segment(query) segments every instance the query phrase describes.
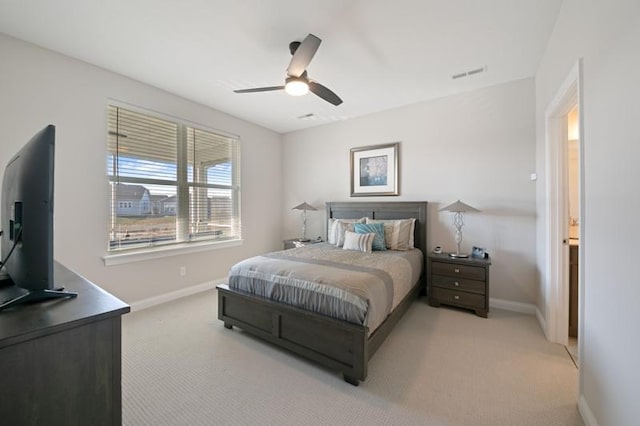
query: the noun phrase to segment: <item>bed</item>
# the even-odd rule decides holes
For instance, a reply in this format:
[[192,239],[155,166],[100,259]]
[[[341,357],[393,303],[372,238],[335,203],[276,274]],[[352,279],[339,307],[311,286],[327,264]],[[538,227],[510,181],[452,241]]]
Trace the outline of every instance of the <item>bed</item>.
[[[326,217],[330,219],[355,219],[366,217],[374,220],[415,219],[414,246],[421,251],[418,261],[420,267],[417,273],[413,272],[411,281],[400,297],[396,297],[388,310],[383,310],[371,316],[367,315],[367,320],[361,323],[353,319],[348,320],[325,313],[302,308],[223,284],[218,286],[218,317],[229,330],[234,326],[343,374],[345,381],[356,386],[367,377],[367,363],[416,297],[425,291],[426,281],[427,202],[328,202],[326,206]],[[288,253],[278,252],[250,259],[245,262],[263,261],[268,263],[276,259],[284,259],[290,262],[308,262],[292,257],[317,258],[315,254],[331,250],[318,244],[313,244],[310,250],[295,249]],[[371,275],[371,287],[383,288],[385,284],[378,284],[375,277]],[[310,267],[318,267],[317,262]]]

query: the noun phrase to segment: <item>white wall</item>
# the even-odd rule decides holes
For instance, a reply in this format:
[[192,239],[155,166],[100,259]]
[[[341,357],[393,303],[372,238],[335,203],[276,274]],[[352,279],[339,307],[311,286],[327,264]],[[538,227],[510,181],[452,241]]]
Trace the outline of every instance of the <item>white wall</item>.
[[[544,190],[545,109],[579,57],[583,58],[584,75],[583,110],[584,133],[581,137],[581,147],[584,151],[585,195],[582,222],[583,231],[581,245],[584,255],[584,274],[582,284],[584,293],[582,351],[580,362],[580,395],[583,405],[583,416],[588,424],[625,426],[638,424],[640,409],[637,396],[640,389],[640,371],[637,360],[640,352],[640,310],[637,303],[640,298],[640,279],[637,272],[638,254],[637,246],[640,236],[637,214],[640,209],[640,132],[638,128],[640,89],[637,78],[640,73],[640,3],[636,0],[565,0],[555,28],[536,76],[537,171],[542,178],[538,187],[538,262],[541,270],[546,269],[544,239],[546,201]],[[548,302],[541,299],[541,308],[548,309]],[[541,290],[548,284],[543,280]]]
[[[280,247],[281,199],[281,140],[278,134],[147,85],[12,38],[0,34],[0,168],[35,133],[49,123],[56,125],[55,228],[55,257],[62,263],[129,303],[225,277],[230,266],[240,259]],[[109,97],[241,136],[242,162],[241,167],[243,239],[243,246],[106,267],[101,258],[106,253],[108,200],[106,169],[106,109]],[[187,267],[187,277],[181,278],[177,270],[183,265]]]
[[284,230],[283,237],[290,238],[300,235],[301,220],[298,212],[290,209],[305,200],[321,210],[309,213],[308,234],[312,238],[324,234],[324,203],[328,201],[367,201],[367,198],[350,198],[349,153],[350,148],[400,141],[400,197],[374,197],[373,199],[389,201],[412,201],[425,200],[430,202],[428,248],[440,245],[447,251],[455,250],[454,234],[449,213],[438,213],[438,209],[458,199],[480,209],[482,213],[466,215],[462,247],[466,252],[474,245],[487,248],[493,259],[491,274],[491,297],[527,303],[536,303],[537,281],[535,262],[535,184],[528,179],[535,166],[534,79],[527,79],[379,113],[335,124],[284,134]]

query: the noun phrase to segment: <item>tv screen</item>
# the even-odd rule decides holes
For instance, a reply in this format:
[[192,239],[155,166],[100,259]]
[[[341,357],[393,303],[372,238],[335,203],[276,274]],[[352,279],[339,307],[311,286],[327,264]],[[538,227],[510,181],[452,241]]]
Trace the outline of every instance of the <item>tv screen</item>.
[[1,242],[2,255],[1,260],[6,271],[15,287],[13,296],[0,300],[0,310],[21,303],[61,297],[74,297],[75,293],[55,290],[53,271],[53,240],[55,137],[55,126],[49,125],[30,139],[6,165],[2,183],[1,204],[2,235]]

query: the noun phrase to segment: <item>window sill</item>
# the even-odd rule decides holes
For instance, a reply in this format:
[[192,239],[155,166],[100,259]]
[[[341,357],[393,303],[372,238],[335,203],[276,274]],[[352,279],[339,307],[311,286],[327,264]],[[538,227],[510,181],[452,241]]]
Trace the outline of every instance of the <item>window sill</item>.
[[142,249],[119,253],[108,254],[102,257],[105,266],[109,266],[161,258],[179,255],[189,254],[199,252],[232,247],[243,245],[243,239],[219,242],[206,241],[202,242],[196,242],[177,244],[169,246],[155,247]]

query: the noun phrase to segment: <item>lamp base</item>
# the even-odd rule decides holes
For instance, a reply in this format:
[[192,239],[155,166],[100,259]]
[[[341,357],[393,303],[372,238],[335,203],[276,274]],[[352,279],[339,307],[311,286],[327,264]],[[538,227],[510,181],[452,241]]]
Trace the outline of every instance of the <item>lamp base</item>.
[[449,253],[449,256],[455,258],[468,258],[469,256],[468,254],[460,253]]

